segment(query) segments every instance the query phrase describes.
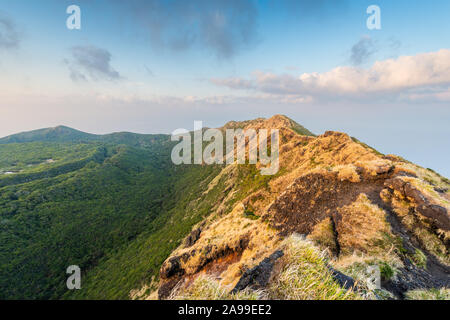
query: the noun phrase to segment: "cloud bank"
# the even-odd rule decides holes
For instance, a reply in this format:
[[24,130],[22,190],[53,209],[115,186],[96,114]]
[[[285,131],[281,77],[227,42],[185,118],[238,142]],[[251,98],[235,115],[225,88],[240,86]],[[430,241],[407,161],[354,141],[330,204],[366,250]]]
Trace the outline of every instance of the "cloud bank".
[[214,84],[236,90],[244,90],[280,96],[292,96],[296,98],[307,97],[316,99],[342,97],[352,98],[372,96],[370,97],[387,98],[391,96],[399,96],[411,99],[425,98],[446,99],[450,98],[450,49],[441,49],[440,51],[420,54],[413,56],[402,56],[398,58],[375,62],[372,67],[368,69],[352,66],[341,66],[324,73],[304,73],[297,77],[289,75],[278,74],[255,71],[250,79],[237,78],[211,79]]

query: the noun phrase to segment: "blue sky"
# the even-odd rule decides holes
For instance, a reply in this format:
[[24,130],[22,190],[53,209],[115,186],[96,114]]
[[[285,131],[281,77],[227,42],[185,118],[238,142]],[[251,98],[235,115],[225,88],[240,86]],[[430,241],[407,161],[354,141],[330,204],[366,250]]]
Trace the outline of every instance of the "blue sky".
[[[241,120],[281,113],[286,114],[318,134],[330,129],[347,132],[385,153],[394,153],[450,176],[449,158],[450,118],[450,38],[450,1],[368,1],[360,0],[256,1],[234,0],[223,1],[129,0],[44,0],[38,1],[16,0],[0,0],[0,136],[27,130],[64,124],[89,132],[133,131],[145,133],[170,132],[179,127],[191,129],[194,120],[202,120],[208,127],[220,126],[228,120]],[[81,8],[81,30],[67,30],[66,25],[66,8],[73,3]],[[381,8],[381,30],[368,30],[366,7],[375,4]]]

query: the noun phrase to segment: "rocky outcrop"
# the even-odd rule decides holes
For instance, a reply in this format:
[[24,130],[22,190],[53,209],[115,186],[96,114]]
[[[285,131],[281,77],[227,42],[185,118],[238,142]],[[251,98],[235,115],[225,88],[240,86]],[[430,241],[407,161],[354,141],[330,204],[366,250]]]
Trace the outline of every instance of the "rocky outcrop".
[[411,263],[410,261],[406,260],[404,267],[399,269],[397,275],[391,279],[383,281],[382,285],[396,296],[400,298],[403,298],[405,292],[412,290],[421,289],[430,289],[435,288],[450,287],[450,276],[436,277],[429,273],[428,271],[418,267]]
[[416,211],[433,222],[438,228],[445,230],[450,230],[450,215],[448,210],[442,206],[435,204],[433,199],[429,196],[425,194],[417,188],[411,183],[401,178],[403,177],[395,177],[395,178],[387,180],[384,185],[393,191],[397,191],[400,196],[414,203]]
[[248,237],[244,236],[234,243],[225,244],[222,248],[214,245],[208,245],[200,250],[196,248],[183,252],[180,254],[171,257],[164,262],[160,270],[160,278],[161,282],[158,292],[159,299],[164,299],[168,297],[173,289],[181,279],[189,280],[190,277],[204,270],[214,270],[219,273],[224,270],[221,265],[225,265],[230,262],[236,260],[242,252],[248,245],[249,240]]
[[200,235],[202,230],[199,226],[199,228],[194,229],[185,240],[185,247],[190,247],[195,244],[195,243],[200,237]]
[[236,285],[231,292],[235,293],[248,287],[255,289],[261,289],[266,287],[269,282],[274,266],[277,260],[283,256],[283,251],[277,250],[268,257],[264,259],[261,263],[254,267],[244,272],[244,273]]
[[352,290],[356,289],[356,283],[354,279],[335,269],[330,266],[328,267],[333,277],[340,285],[342,287],[348,290]]

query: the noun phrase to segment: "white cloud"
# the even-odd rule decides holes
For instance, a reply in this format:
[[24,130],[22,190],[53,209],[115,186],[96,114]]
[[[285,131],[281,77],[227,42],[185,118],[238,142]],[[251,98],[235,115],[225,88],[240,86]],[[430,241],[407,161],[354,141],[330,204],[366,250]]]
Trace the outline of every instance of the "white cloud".
[[254,72],[251,79],[234,78],[222,79],[211,79],[214,84],[234,89],[246,90],[284,96],[288,95],[302,97],[312,97],[316,99],[339,96],[348,98],[365,96],[369,95],[374,96],[384,94],[413,98],[419,94],[422,96],[427,95],[434,98],[447,99],[450,86],[450,49],[441,49],[440,51],[409,56],[402,56],[398,58],[375,62],[371,68],[367,69],[350,66],[341,66],[324,73],[305,73],[296,77],[291,75],[260,72]]

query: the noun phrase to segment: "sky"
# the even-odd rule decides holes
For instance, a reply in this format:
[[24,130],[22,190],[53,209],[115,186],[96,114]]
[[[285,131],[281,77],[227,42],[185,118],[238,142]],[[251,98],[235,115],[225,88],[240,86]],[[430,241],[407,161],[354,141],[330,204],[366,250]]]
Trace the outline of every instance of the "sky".
[[[284,113],[318,135],[329,129],[345,132],[387,154],[397,154],[422,166],[431,168],[450,178],[450,36],[450,1],[398,0],[296,0],[188,0],[39,0],[0,0],[0,136],[40,128],[64,125],[92,133],[127,131],[142,133],[169,133],[178,128],[193,129],[193,120],[201,120],[207,127],[218,127],[231,120],[244,120]],[[68,29],[66,23],[70,15],[66,11],[69,5],[77,5],[81,12],[81,29]],[[368,30],[367,20],[371,15],[365,10],[373,4],[380,8],[381,29]]]

